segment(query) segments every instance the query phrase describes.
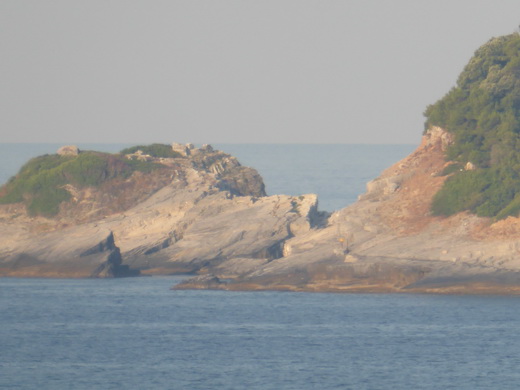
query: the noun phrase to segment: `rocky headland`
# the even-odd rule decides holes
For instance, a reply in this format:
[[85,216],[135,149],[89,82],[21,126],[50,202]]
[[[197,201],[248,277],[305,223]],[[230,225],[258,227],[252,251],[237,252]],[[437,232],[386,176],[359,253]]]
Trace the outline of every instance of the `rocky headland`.
[[438,127],[431,127],[415,152],[386,170],[377,178],[367,184],[367,190],[355,204],[331,214],[318,211],[317,195],[288,196],[284,195],[266,196],[262,180],[255,170],[241,166],[235,158],[210,148],[193,149],[187,154],[167,160],[139,154],[141,159],[163,164],[167,169],[145,175],[135,172],[121,184],[130,199],[122,203],[132,205],[124,210],[113,211],[113,201],[123,195],[117,184],[112,182],[108,194],[106,187],[66,188],[75,195],[62,205],[54,217],[30,216],[22,203],[1,205],[0,275],[24,277],[112,277],[169,274],[193,274],[175,289],[266,290],[364,292],[513,293],[520,292],[519,218],[511,217],[498,221],[464,212],[448,217],[431,215],[431,200],[449,176],[441,173],[452,163],[445,160],[445,152],[453,142],[453,135]]
[[85,152],[71,146],[60,149],[56,155],[32,159],[0,192],[0,276],[89,277],[111,277],[166,274],[192,274],[175,289],[274,290],[336,292],[509,293],[520,293],[520,153],[520,110],[520,34],[492,39],[479,49],[461,74],[456,86],[443,98],[426,110],[426,129],[418,149],[367,184],[367,190],[355,204],[331,214],[319,211],[317,195],[265,195],[263,180],[254,169],[241,166],[235,158],[206,145],[198,149],[190,144],[154,145],[126,150],[116,155]]
[[[248,272],[260,265],[281,257],[285,240],[326,223],[327,213],[318,212],[316,195],[304,195],[296,197],[282,195],[266,196],[262,179],[254,169],[241,166],[236,158],[207,146],[198,149],[190,145],[173,144],[172,149],[178,154],[172,158],[154,157],[139,151],[123,156],[129,160],[140,160],[146,164],[159,164],[161,168],[145,173],[137,170],[124,179],[117,176],[96,186],[80,186],[70,183],[61,185],[70,195],[69,199],[60,203],[58,211],[53,216],[31,215],[23,201],[0,205],[0,276],[83,277],[113,277],[143,274],[202,273],[215,269],[232,269],[234,274]],[[82,155],[76,147],[61,148],[57,157],[65,150],[70,160]]]

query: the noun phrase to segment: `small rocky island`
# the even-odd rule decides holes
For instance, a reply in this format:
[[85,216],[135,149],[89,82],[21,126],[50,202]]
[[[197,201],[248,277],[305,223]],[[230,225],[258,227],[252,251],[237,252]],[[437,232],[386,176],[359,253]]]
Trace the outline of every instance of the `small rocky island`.
[[390,167],[367,185],[367,190],[355,204],[331,214],[319,211],[317,195],[265,195],[263,180],[254,169],[241,166],[235,158],[206,145],[196,149],[192,144],[142,145],[113,154],[77,150],[74,146],[63,147],[54,155],[42,156],[28,162],[0,191],[0,276],[81,277],[111,277],[168,274],[192,274],[177,289],[269,290],[351,292],[505,293],[520,293],[520,153],[520,37],[519,33],[492,39],[477,51],[461,74],[456,85],[447,95],[426,109],[426,126],[421,144],[412,154]]

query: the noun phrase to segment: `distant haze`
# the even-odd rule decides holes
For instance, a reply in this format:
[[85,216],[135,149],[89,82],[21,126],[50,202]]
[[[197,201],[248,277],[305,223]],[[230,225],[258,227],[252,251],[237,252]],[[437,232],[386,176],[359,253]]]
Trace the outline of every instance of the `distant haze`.
[[51,1],[2,0],[0,6],[0,142],[117,143],[186,142],[203,143],[418,143],[423,127],[423,110],[442,96],[454,85],[458,75],[475,50],[489,38],[514,32],[520,22],[520,0],[439,0],[435,1],[405,0],[384,1],[374,0],[310,1],[306,0],[208,1],[55,0]]

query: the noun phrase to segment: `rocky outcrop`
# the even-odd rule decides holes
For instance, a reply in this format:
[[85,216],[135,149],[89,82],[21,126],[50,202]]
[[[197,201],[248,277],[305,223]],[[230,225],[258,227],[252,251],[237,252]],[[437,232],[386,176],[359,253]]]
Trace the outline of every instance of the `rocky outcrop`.
[[146,175],[138,172],[124,182],[112,182],[100,188],[77,188],[70,184],[64,187],[72,196],[72,200],[61,205],[61,211],[56,218],[29,217],[21,204],[0,206],[0,276],[107,277],[125,276],[138,273],[153,274],[187,272],[209,272],[215,269],[225,269],[227,274],[237,275],[282,256],[284,242],[295,235],[310,229],[317,217],[317,198],[313,195],[296,197],[284,196],[266,197],[262,179],[255,170],[241,166],[236,159],[207,145],[199,150],[188,144],[189,154],[181,158],[153,159],[152,163],[162,163],[166,168]]
[[[445,161],[445,150],[453,140],[450,134],[439,128],[432,128],[425,135],[421,144],[414,153],[383,172],[381,176],[368,184],[366,193],[354,204],[333,214],[324,228],[310,229],[284,242],[283,257],[263,264],[236,277],[226,279],[226,270],[216,269],[214,275],[226,283],[216,283],[214,279],[189,279],[175,288],[214,288],[232,290],[263,290],[268,289],[302,291],[373,292],[500,293],[520,293],[520,247],[516,241],[520,230],[517,218],[497,222],[467,214],[460,214],[449,218],[433,217],[429,211],[432,198],[447,178],[440,174],[449,163]],[[496,233],[510,231],[509,235]]]
[[190,156],[194,147],[194,145],[190,143],[186,144],[174,143],[172,143],[172,150],[178,153],[183,156]]
[[[331,215],[319,211],[316,195],[289,196],[283,195],[265,196],[263,182],[256,171],[242,166],[233,157],[206,147],[199,149],[184,145],[189,152],[181,158],[156,160],[170,169],[151,184],[138,173],[123,188],[143,191],[126,208],[113,212],[101,202],[94,203],[106,211],[101,218],[87,218],[86,195],[80,190],[67,188],[74,198],[55,220],[26,216],[21,205],[0,206],[0,275],[18,276],[109,277],[137,274],[162,274],[189,273],[195,275],[174,288],[181,289],[270,290],[354,292],[512,293],[520,293],[520,245],[517,241],[520,231],[520,219],[511,217],[497,222],[462,212],[449,218],[431,216],[430,206],[433,195],[440,189],[447,177],[443,172],[453,162],[445,161],[445,151],[453,140],[450,134],[439,128],[432,128],[424,136],[421,144],[414,153],[389,168],[367,185],[367,192],[354,204]],[[112,199],[109,193],[101,193],[100,198]],[[66,210],[80,214],[72,218]],[[120,192],[118,198],[133,191]]]
[[[153,196],[144,204],[128,211],[123,218],[108,218],[101,224],[114,231],[125,259],[125,263],[148,274],[167,273],[200,273],[219,272],[230,278],[243,274],[245,270],[251,270],[282,257],[285,242],[295,235],[294,226],[301,226],[297,234],[310,229],[314,210],[317,206],[317,199],[314,194],[300,197],[280,196],[263,197],[233,196],[229,191],[222,191],[217,188],[210,190],[202,184],[204,177],[190,179],[191,183],[198,183],[200,187],[190,191],[180,190],[174,185],[166,187]],[[148,204],[153,204],[153,208],[148,208]]]
[[59,155],[64,156],[77,156],[80,152],[79,148],[77,146],[73,145],[67,145],[59,148],[56,153]]
[[111,277],[134,276],[139,273],[134,270],[130,270],[128,266],[122,264],[122,258],[119,248],[115,245],[113,233],[108,230],[100,228],[93,229],[82,226],[46,233],[34,234],[24,231],[7,232],[8,227],[3,223],[0,227],[2,231],[2,244],[0,252],[0,275],[7,276],[42,277]]

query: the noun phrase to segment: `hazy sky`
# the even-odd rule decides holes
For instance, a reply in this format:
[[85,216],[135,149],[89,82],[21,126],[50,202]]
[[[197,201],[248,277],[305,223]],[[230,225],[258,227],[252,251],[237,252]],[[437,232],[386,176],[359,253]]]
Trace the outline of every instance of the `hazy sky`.
[[475,50],[490,38],[515,31],[520,23],[520,0],[345,0],[341,1],[273,0],[242,1],[218,0],[157,1],[107,0],[0,0],[0,142],[98,142],[141,143],[164,142],[225,143],[417,143],[423,130],[423,110],[442,96],[454,85],[458,75]]

